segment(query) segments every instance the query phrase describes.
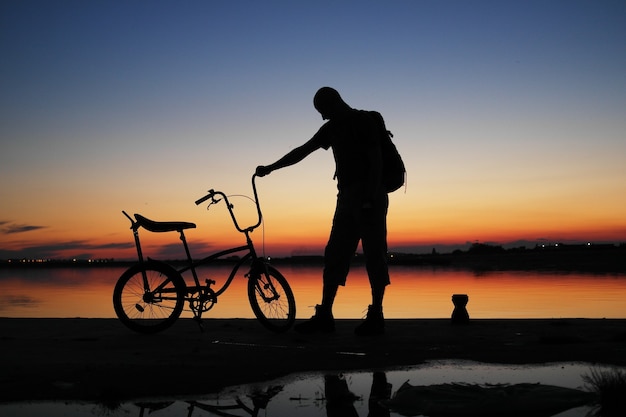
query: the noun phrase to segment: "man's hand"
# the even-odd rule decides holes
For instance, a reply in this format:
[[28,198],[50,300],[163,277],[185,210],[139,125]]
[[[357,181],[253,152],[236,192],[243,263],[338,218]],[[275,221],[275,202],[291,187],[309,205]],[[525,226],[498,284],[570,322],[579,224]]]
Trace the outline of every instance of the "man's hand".
[[258,166],[256,169],[256,175],[259,177],[263,177],[271,173],[273,171],[267,166]]

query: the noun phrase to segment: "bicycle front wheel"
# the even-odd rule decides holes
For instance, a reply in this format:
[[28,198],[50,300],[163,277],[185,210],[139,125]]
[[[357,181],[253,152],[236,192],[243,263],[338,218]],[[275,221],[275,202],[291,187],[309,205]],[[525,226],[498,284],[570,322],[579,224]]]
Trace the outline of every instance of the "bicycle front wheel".
[[169,327],[178,319],[182,312],[186,293],[186,284],[180,275],[167,266],[159,263],[147,262],[147,263],[135,265],[122,274],[115,287],[113,295],[113,303],[116,314],[121,322],[129,328],[140,333],[152,334],[164,330]]
[[248,295],[251,307],[255,315],[263,326],[272,331],[279,333],[287,330],[294,324],[296,313],[296,305],[293,293],[287,281],[279,271],[269,265],[265,265],[265,271],[254,272],[250,274],[248,282]]

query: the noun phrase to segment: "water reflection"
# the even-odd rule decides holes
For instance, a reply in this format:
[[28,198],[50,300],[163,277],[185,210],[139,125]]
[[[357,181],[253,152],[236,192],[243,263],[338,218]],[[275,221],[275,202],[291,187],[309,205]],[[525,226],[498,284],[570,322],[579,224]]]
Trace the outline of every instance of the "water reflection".
[[211,404],[199,401],[188,401],[189,405],[189,415],[191,415],[196,408],[207,412],[210,414],[221,416],[240,416],[234,412],[241,410],[243,413],[253,417],[257,417],[260,411],[266,410],[270,400],[282,390],[282,386],[276,385],[265,389],[253,392],[248,396],[252,403],[250,406],[238,397],[234,399],[234,404],[230,405]]
[[[342,374],[326,374],[324,379],[326,410],[327,417],[358,417],[359,415],[354,404],[357,400],[363,399],[349,390],[348,383]],[[390,417],[390,408],[385,406],[384,402],[390,399],[392,387],[387,381],[385,372],[379,371],[373,373],[372,383],[367,404],[368,411],[367,417]]]
[[[585,363],[562,363],[528,366],[514,366],[483,364],[474,362],[438,361],[407,369],[395,370],[341,373],[335,372],[300,374],[256,384],[229,387],[218,393],[192,399],[182,398],[165,400],[148,399],[124,403],[113,409],[94,404],[63,402],[0,404],[0,415],[43,415],[54,417],[64,415],[107,416],[201,417],[205,416],[328,417],[396,417],[415,414],[402,414],[385,406],[385,400],[393,396],[407,380],[414,385],[428,386],[456,383],[479,384],[486,386],[497,384],[542,384],[581,390],[587,390],[582,377],[592,370],[620,369],[626,373],[626,368],[599,367]],[[583,417],[594,410],[592,405],[575,407],[554,415],[561,417]]]
[[326,409],[326,413],[328,417],[358,417],[358,414],[354,406],[354,402],[360,397],[351,392],[345,379],[340,375],[331,374],[329,375],[324,375],[324,386]]
[[[385,318],[449,318],[454,307],[451,301],[452,294],[467,294],[470,300],[467,309],[472,318],[561,318],[565,317],[604,318],[626,318],[626,274],[599,275],[579,273],[558,274],[532,271],[476,273],[468,270],[398,266],[391,266],[392,285],[388,287],[386,295]],[[114,285],[125,268],[95,268],[0,268],[0,284],[3,290],[0,296],[0,316],[61,318],[66,317],[115,318],[111,298]],[[319,300],[321,267],[281,265],[279,269],[287,277],[294,292],[298,307],[298,318],[308,318],[313,314],[313,307]],[[369,298],[369,286],[364,268],[356,265],[351,272],[346,287],[340,289],[334,313],[336,318],[361,318],[367,306],[359,303]],[[245,277],[236,277],[231,288],[220,297],[219,302],[206,316],[216,318],[255,318],[248,303]],[[201,277],[219,281],[226,279],[230,268],[200,270]],[[192,317],[190,312],[182,317]]]

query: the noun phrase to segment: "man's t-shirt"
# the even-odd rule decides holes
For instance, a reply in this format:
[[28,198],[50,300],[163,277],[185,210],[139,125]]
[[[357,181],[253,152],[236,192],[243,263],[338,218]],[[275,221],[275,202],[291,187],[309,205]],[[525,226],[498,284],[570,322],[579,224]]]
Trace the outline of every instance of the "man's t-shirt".
[[362,194],[364,198],[375,195],[382,189],[382,159],[380,147],[380,141],[381,129],[385,129],[382,117],[379,113],[352,109],[341,116],[327,121],[314,136],[313,140],[321,147],[325,149],[332,148],[336,166],[335,176],[337,177],[339,191],[345,191],[349,190]]

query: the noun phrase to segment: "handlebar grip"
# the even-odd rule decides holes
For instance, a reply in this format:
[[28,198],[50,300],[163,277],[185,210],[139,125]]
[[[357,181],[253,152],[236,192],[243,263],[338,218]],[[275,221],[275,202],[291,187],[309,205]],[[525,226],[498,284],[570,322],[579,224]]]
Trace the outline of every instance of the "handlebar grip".
[[199,205],[205,201],[213,197],[215,193],[214,194],[214,190],[209,190],[209,193],[205,196],[195,201],[195,205]]

